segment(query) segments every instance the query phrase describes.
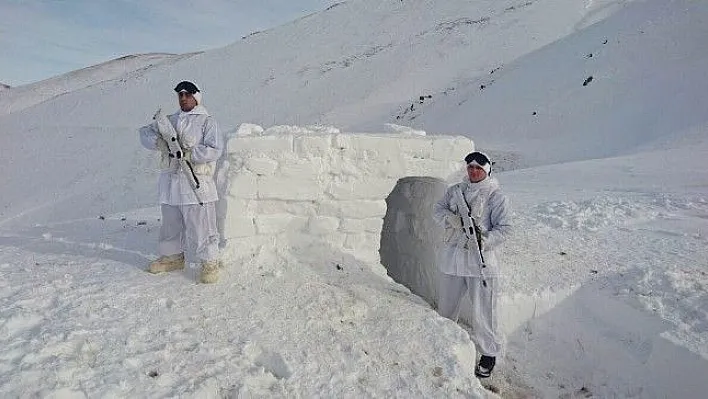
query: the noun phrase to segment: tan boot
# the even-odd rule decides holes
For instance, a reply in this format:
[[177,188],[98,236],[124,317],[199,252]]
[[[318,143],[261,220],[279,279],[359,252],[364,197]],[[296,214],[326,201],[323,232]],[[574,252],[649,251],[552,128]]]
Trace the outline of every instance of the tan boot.
[[219,278],[219,261],[214,260],[210,261],[204,261],[201,265],[200,282],[207,284],[216,283]]
[[155,274],[160,273],[168,272],[178,270],[183,270],[185,266],[184,254],[184,253],[166,256],[162,256],[156,260],[151,263],[148,268],[148,272]]

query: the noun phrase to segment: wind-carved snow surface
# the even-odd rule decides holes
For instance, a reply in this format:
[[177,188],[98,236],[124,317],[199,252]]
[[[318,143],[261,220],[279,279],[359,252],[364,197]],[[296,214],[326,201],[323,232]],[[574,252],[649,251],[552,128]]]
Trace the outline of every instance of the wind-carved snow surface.
[[625,198],[613,196],[599,196],[588,200],[576,201],[560,201],[537,205],[534,210],[538,223],[559,229],[584,229],[590,231],[596,231],[605,228],[622,226],[631,222],[646,221],[660,219],[670,219],[672,211],[694,211],[700,213],[708,211],[708,205],[702,197],[693,200],[684,198],[675,199],[663,194],[655,194],[653,195],[640,195],[633,198]]
[[652,211],[649,206],[642,206],[635,202],[613,197],[601,197],[579,202],[565,201],[538,205],[535,210],[539,222],[555,228],[584,229],[595,231],[606,227],[619,225],[631,219],[637,219],[643,217],[654,218],[657,211]]

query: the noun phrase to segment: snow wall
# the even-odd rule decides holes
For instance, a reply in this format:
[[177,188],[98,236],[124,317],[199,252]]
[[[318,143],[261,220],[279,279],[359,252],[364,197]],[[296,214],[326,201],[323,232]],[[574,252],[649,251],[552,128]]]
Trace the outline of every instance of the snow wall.
[[[415,176],[438,179],[438,185],[458,180],[462,169],[464,156],[474,150],[474,142],[463,136],[428,136],[415,132],[381,133],[342,133],[337,128],[277,126],[264,131],[260,126],[243,124],[228,140],[224,172],[216,177],[222,193],[219,210],[221,216],[220,231],[224,240],[224,255],[235,259],[251,256],[261,251],[284,251],[314,247],[331,249],[333,257],[338,253],[349,254],[371,265],[377,274],[386,275],[387,271],[381,264],[379,252],[386,213],[399,214],[387,208],[399,206],[398,202],[387,201],[400,179]],[[433,246],[400,243],[386,253],[389,274],[421,275],[401,269],[412,267],[408,259],[432,259]],[[389,231],[404,231],[414,224],[405,217],[396,219]],[[426,283],[401,281],[395,280],[410,287]],[[421,225],[432,232],[435,227],[426,222]],[[419,264],[415,267],[429,268],[435,265]],[[427,217],[433,212],[431,201]],[[395,254],[412,251],[403,257]]]
[[436,254],[442,245],[443,229],[436,224],[432,217],[432,205],[442,197],[448,185],[446,181],[433,177],[406,177],[399,180],[394,189],[387,199],[387,211],[382,232],[380,254],[382,263],[395,281],[405,285],[414,293],[420,296],[437,309],[438,269],[436,263]]

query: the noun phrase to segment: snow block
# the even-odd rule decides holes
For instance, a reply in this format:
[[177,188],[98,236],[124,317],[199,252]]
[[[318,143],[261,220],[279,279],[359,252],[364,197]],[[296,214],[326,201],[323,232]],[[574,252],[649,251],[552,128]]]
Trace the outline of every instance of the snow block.
[[317,215],[317,204],[313,201],[297,201],[275,200],[259,200],[257,203],[257,207],[256,212],[259,214],[269,215],[267,214],[288,214],[302,216]]
[[229,185],[228,196],[236,198],[257,198],[258,188],[258,183],[257,176],[249,172],[245,173],[239,173],[229,177],[230,182]]
[[264,234],[273,234],[287,231],[292,232],[298,232],[303,230],[307,225],[308,219],[304,217],[280,214],[278,215],[271,215],[257,216],[255,219],[256,230],[259,235]]
[[361,250],[368,249],[364,252],[378,251],[380,244],[380,238],[379,234],[363,233],[357,233],[355,234],[347,234],[344,244],[345,249],[353,250],[351,249]]
[[294,159],[290,161],[282,162],[280,167],[279,176],[283,178],[292,178],[312,180],[316,180],[325,173],[327,169],[320,158],[312,158],[310,159]]
[[291,135],[282,136],[262,135],[258,136],[234,137],[230,139],[227,145],[227,152],[230,154],[240,154],[247,157],[250,154],[264,154],[277,155],[279,154],[293,152],[293,141],[294,137]]
[[249,158],[244,161],[244,167],[249,171],[257,175],[264,175],[268,176],[272,175],[278,167],[278,162],[272,159],[268,158]]
[[361,219],[379,216],[385,214],[387,209],[385,199],[378,200],[344,200],[340,201],[328,200],[322,201],[318,203],[317,213],[321,215],[325,215],[341,217],[349,217],[355,219]]
[[226,219],[224,229],[225,238],[228,239],[235,238],[250,237],[256,235],[256,232],[254,222],[252,218],[242,217],[230,217]]
[[410,175],[419,176],[447,176],[463,168],[463,162],[457,161],[453,162],[447,161],[441,161],[428,158],[410,158],[406,160],[406,169],[409,171]]
[[264,130],[261,126],[247,123],[240,124],[235,134],[237,136],[247,136],[258,135],[262,134]]
[[372,200],[384,198],[390,193],[395,185],[396,180],[392,179],[383,179],[371,178],[365,180],[361,179],[355,180],[351,180],[344,182],[333,182],[328,188],[326,192],[334,198],[343,200],[350,199],[365,199]]
[[358,219],[344,218],[341,222],[340,230],[347,233],[358,233],[360,232],[373,233],[377,234],[381,232],[383,225],[383,218],[374,218]]
[[234,215],[235,217],[239,215],[244,217],[249,216],[254,216],[257,211],[257,207],[259,203],[250,199],[237,198],[232,196],[228,196],[224,199],[226,202],[227,211],[229,215]]
[[297,155],[304,158],[319,157],[324,157],[332,150],[332,137],[329,135],[324,135],[322,136],[305,136],[295,137],[294,144],[295,151]]
[[309,176],[304,176],[299,180],[291,178],[287,179],[280,177],[264,177],[259,179],[258,184],[258,199],[301,200],[316,200],[322,197],[322,190],[318,182],[309,179]]
[[309,234],[318,235],[323,235],[330,234],[338,229],[340,224],[340,219],[335,217],[320,216],[316,216],[310,218],[308,226],[308,230]]
[[432,145],[432,159],[437,160],[452,160],[456,161],[458,160],[462,161],[467,154],[475,151],[474,143],[468,138],[461,136],[450,137],[444,136],[437,136],[433,138]]

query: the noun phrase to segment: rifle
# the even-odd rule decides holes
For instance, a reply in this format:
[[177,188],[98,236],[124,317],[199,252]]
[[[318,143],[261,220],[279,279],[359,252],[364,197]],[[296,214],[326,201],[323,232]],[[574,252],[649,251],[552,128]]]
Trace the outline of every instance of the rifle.
[[486,268],[486,265],[483,254],[482,241],[482,237],[481,230],[479,226],[474,218],[470,217],[474,229],[474,233],[476,240],[483,268]]
[[169,157],[178,160],[180,169],[187,179],[195,194],[200,205],[204,205],[202,194],[202,186],[192,166],[191,161],[187,159],[187,155],[181,147],[179,142],[177,133],[168,118],[158,109],[153,118],[156,122],[159,133],[162,139],[166,142],[168,147]]
[[467,215],[461,215],[462,227],[464,233],[469,241],[475,240],[481,261],[480,273],[482,280],[483,287],[487,287],[486,279],[483,271],[486,267],[486,263],[483,254],[481,229],[472,215],[470,208],[465,199],[461,189],[457,189],[457,194],[466,211]]

